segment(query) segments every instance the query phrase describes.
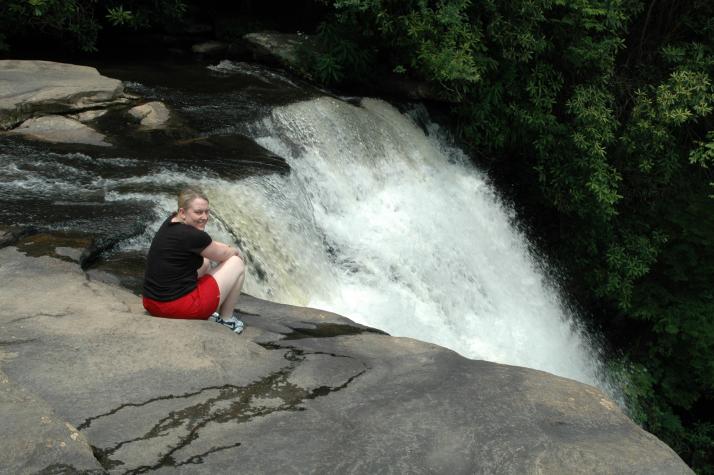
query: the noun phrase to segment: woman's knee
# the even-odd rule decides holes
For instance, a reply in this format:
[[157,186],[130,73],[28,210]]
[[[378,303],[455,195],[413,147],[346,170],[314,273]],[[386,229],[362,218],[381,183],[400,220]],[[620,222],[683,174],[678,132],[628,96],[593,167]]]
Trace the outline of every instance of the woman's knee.
[[245,267],[243,262],[238,257],[234,256],[223,262],[217,267],[211,270],[212,275],[219,281],[219,285],[224,284],[233,286],[245,272]]
[[242,259],[237,256],[233,256],[228,259],[227,263],[228,263],[240,273],[238,274],[243,274],[245,271],[245,265]]

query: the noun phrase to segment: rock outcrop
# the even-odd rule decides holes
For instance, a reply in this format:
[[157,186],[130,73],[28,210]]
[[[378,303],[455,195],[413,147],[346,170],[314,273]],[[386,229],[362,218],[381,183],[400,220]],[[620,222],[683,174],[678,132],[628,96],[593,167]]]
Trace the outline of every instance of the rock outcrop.
[[56,143],[72,143],[92,145],[106,147],[112,145],[105,140],[105,136],[79,121],[64,116],[56,115],[47,115],[49,116],[38,117],[26,120],[19,126],[7,132],[9,134],[21,135],[27,138]]
[[11,428],[0,448],[0,472],[96,470],[97,464],[87,456],[89,444],[100,467],[113,474],[165,470],[186,473],[404,473],[575,474],[582,473],[689,474],[690,470],[669,447],[634,424],[598,389],[539,371],[467,359],[451,351],[411,339],[391,337],[327,312],[275,304],[244,296],[238,307],[248,325],[242,336],[207,321],[157,319],[144,314],[137,296],[123,289],[90,279],[75,263],[47,257],[31,258],[12,246],[0,250],[0,371],[0,426]]
[[[269,31],[248,33],[242,37],[244,44],[239,50],[245,50],[251,59],[271,65],[278,66],[291,70],[309,80],[312,80],[299,53],[301,47],[307,51],[315,50],[309,35],[299,34],[281,33]],[[457,102],[453,99],[440,94],[429,82],[406,77],[395,73],[391,73],[378,78],[375,88],[382,95],[387,94],[411,100],[429,100],[443,102]]]
[[123,87],[121,81],[101,76],[95,68],[47,61],[21,60],[0,60],[0,129],[9,129],[34,116],[50,114],[63,114],[71,112],[104,107],[128,102],[122,97]]
[[166,105],[159,101],[152,101],[132,108],[127,112],[133,117],[140,122],[141,125],[146,128],[157,128],[165,126],[170,117],[170,113]]
[[254,59],[268,64],[277,65],[297,71],[303,71],[298,54],[299,48],[303,46],[309,40],[308,36],[295,34],[274,32],[270,31],[249,33],[243,36],[243,40]]
[[97,110],[91,110],[71,115],[68,117],[78,120],[83,123],[93,121],[105,115],[109,111],[106,109],[101,109]]
[[37,473],[45,469],[56,470],[65,467],[72,467],[77,470],[102,472],[102,467],[95,457],[87,440],[75,427],[59,418],[48,404],[27,390],[11,382],[4,373],[0,370],[0,417],[2,421],[3,439],[3,446],[0,452],[3,456],[0,462],[0,473],[14,474]]

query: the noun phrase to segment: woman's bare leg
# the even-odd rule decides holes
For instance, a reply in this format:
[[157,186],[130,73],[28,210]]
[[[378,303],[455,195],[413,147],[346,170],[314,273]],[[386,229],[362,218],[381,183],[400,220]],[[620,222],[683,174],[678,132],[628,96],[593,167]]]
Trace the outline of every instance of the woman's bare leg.
[[235,307],[240,296],[241,289],[245,278],[245,266],[242,260],[238,256],[233,256],[216,267],[208,271],[216,280],[220,290],[220,301],[218,311],[222,319],[229,319],[232,315]]
[[235,284],[219,307],[219,312],[223,320],[227,319],[231,317],[239,299],[245,276],[244,271],[239,277]]

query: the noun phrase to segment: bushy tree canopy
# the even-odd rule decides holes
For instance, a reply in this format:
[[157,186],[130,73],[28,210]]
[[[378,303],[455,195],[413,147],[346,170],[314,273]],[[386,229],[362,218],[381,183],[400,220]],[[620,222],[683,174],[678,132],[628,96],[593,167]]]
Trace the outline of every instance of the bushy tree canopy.
[[[571,289],[590,309],[623,356],[612,365],[628,374],[626,388],[633,416],[669,443],[703,474],[713,472],[714,428],[705,408],[713,402],[714,378],[714,206],[711,168],[714,163],[714,3],[705,1],[567,0],[438,0],[336,0],[332,16],[320,32],[329,31],[330,41],[322,43],[328,64],[316,73],[327,82],[342,82],[356,77],[369,79],[369,67],[384,64],[378,75],[392,72],[430,81],[454,106],[451,112],[463,139],[493,160],[495,166],[512,170],[530,211],[550,242],[552,255],[569,272]],[[368,58],[357,61],[340,51],[358,51]]]

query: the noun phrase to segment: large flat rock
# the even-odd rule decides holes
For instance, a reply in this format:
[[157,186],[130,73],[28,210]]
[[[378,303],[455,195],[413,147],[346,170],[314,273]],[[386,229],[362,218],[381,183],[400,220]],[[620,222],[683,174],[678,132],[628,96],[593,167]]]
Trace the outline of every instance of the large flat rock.
[[10,134],[21,135],[27,138],[56,143],[71,143],[92,145],[106,147],[111,146],[111,144],[105,141],[105,136],[79,121],[59,115],[49,115],[47,116],[32,118],[25,121],[19,126],[6,133]]
[[[0,250],[0,367],[9,382],[52,414],[58,424],[66,422],[86,438],[103,469],[111,473],[391,473],[586,474],[597,473],[668,474],[693,473],[670,448],[629,420],[610,399],[593,387],[535,370],[466,359],[451,351],[411,339],[390,337],[328,312],[275,304],[244,296],[238,306],[248,325],[242,336],[211,322],[159,319],[145,315],[136,296],[120,288],[89,279],[76,264],[48,257],[31,258],[11,246]],[[11,452],[3,444],[0,455],[0,473],[28,464],[29,451]],[[24,437],[16,427],[37,425],[35,414],[12,416],[4,409],[0,416],[2,427],[12,417],[15,437]],[[82,457],[53,452],[54,466],[92,469]]]
[[59,114],[110,105],[122,100],[123,86],[121,81],[102,76],[95,68],[83,66],[45,61],[25,60],[0,60],[0,129],[8,129],[36,115]]
[[57,417],[53,410],[47,403],[25,389],[13,383],[0,370],[0,417],[2,421],[3,440],[0,446],[0,472],[16,474],[27,473],[36,473],[44,469],[58,470],[71,466],[78,470],[102,472],[102,467],[94,455],[86,437],[70,424]]

